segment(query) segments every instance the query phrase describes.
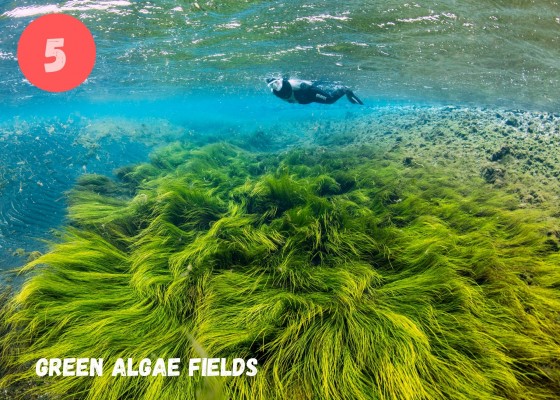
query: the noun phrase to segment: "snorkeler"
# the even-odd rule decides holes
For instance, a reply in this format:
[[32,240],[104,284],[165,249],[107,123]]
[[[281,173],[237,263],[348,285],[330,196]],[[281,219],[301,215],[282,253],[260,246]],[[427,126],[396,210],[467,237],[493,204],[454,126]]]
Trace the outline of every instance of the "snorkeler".
[[307,104],[314,102],[324,104],[332,104],[345,95],[351,103],[363,105],[363,102],[348,88],[341,85],[327,84],[320,82],[314,82],[297,79],[275,78],[267,78],[267,83],[274,95],[290,103]]

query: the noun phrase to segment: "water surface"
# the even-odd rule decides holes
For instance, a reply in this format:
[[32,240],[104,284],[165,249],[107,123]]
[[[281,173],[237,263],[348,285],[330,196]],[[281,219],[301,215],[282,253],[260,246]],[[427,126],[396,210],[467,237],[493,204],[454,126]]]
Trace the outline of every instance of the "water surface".
[[555,1],[460,1],[449,0],[434,2],[380,1],[199,1],[161,1],[135,2],[123,0],[51,2],[50,1],[3,1],[0,10],[0,72],[2,76],[0,95],[3,101],[18,104],[29,96],[46,97],[24,81],[15,61],[17,39],[30,21],[47,12],[60,11],[76,16],[86,23],[94,35],[98,50],[97,64],[87,84],[74,92],[60,96],[69,100],[81,96],[101,98],[110,97],[122,98],[188,96],[198,91],[236,94],[265,93],[262,78],[275,73],[314,79],[323,78],[342,81],[355,88],[367,99],[443,102],[521,108],[556,110],[559,104],[557,95],[560,73],[560,5]]

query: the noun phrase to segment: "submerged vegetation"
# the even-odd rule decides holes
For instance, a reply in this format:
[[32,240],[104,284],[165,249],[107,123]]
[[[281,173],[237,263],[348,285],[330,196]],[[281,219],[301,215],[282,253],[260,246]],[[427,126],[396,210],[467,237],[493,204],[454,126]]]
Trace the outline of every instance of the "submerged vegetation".
[[560,261],[558,220],[537,209],[519,209],[517,199],[479,180],[461,181],[450,172],[378,153],[368,146],[339,151],[298,150],[278,155],[251,154],[226,144],[213,144],[197,150],[177,144],[155,153],[150,164],[119,170],[119,184],[99,176],[85,177],[71,194],[69,213],[71,223],[58,244],[23,268],[30,278],[4,309],[1,363],[11,370],[1,381],[3,385],[36,379],[33,363],[40,358],[88,357],[105,358],[192,358],[196,357],[257,358],[259,373],[254,377],[147,377],[44,378],[39,391],[66,398],[109,399],[187,399],[192,398],[283,399],[553,399],[560,391]]

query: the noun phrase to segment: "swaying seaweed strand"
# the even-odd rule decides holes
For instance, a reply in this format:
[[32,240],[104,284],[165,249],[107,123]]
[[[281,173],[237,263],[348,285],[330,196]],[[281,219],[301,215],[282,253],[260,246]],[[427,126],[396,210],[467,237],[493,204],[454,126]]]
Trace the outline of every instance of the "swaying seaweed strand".
[[408,166],[366,147],[333,152],[298,150],[279,155],[255,155],[223,143],[193,149],[177,143],[154,154],[151,163],[119,171],[120,184],[98,176],[84,177],[70,196],[70,227],[50,252],[24,266],[27,282],[2,310],[1,362],[10,371],[0,380],[3,386],[36,379],[33,363],[40,358],[89,357],[104,358],[109,366],[117,358],[189,358],[193,357],[258,358],[257,376],[205,378],[184,373],[179,377],[112,377],[109,372],[97,378],[44,378],[43,384],[29,390],[72,399],[352,399],[554,399],[560,391],[560,254],[549,232],[557,230],[558,221],[542,210],[519,210],[514,198],[479,181],[458,181],[449,172],[421,165]]

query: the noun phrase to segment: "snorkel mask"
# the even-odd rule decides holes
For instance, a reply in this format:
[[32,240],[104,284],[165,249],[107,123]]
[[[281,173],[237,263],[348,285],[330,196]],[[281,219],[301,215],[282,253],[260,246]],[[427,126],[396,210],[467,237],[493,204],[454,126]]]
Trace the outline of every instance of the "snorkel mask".
[[271,78],[267,79],[267,84],[271,89],[273,91],[280,91],[282,88],[283,84],[282,79],[278,79]]

